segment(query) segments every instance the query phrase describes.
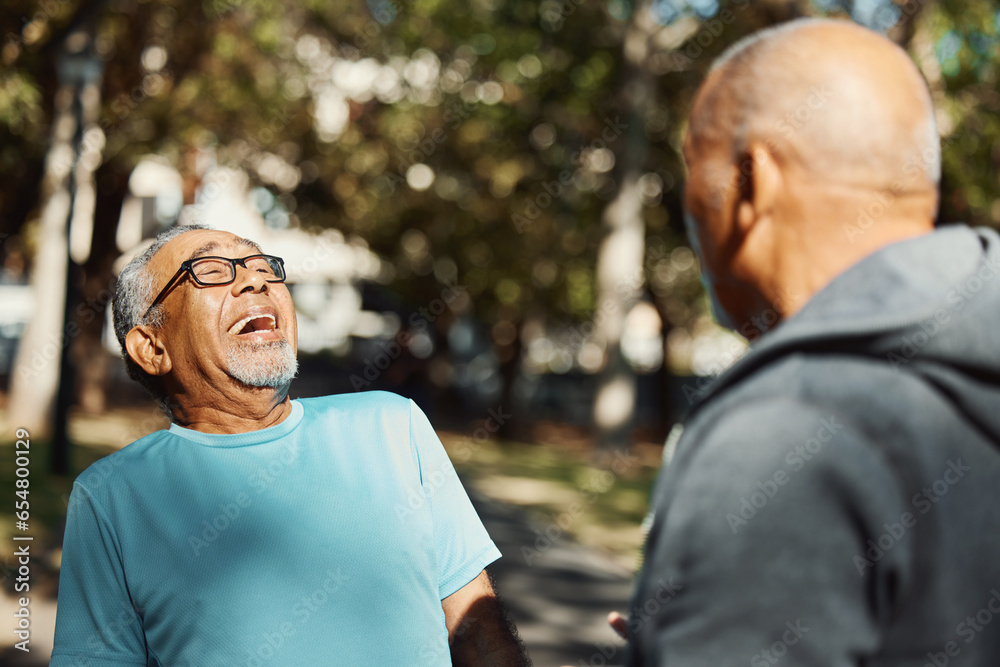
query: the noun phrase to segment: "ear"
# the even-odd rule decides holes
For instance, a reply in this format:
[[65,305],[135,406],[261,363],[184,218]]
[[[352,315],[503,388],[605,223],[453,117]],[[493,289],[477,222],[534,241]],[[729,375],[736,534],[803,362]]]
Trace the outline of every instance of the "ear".
[[737,228],[741,235],[745,236],[755,224],[770,217],[784,187],[784,180],[780,166],[776,162],[773,150],[765,143],[753,140],[748,147],[742,162],[744,166],[742,170],[746,176],[737,206],[735,218]]
[[125,343],[126,350],[130,358],[149,375],[161,376],[170,372],[172,365],[170,358],[158,334],[158,330],[148,325],[139,325],[130,330],[126,336]]

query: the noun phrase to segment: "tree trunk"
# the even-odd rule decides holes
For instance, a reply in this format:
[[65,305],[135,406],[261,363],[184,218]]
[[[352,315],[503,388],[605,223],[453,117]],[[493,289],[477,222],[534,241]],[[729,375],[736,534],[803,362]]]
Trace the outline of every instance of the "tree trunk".
[[598,444],[604,452],[629,449],[629,435],[635,411],[636,377],[621,353],[621,339],[628,311],[638,298],[644,281],[643,262],[645,243],[645,230],[638,182],[643,173],[648,141],[644,132],[644,118],[655,96],[655,79],[645,64],[649,54],[651,37],[657,28],[650,15],[648,1],[636,7],[624,40],[625,65],[622,98],[625,103],[626,132],[624,145],[617,157],[618,193],[605,210],[602,219],[606,233],[598,252],[596,276],[597,284],[597,307],[594,318],[595,341],[605,349],[605,363],[598,379],[593,409],[593,421],[597,429]]
[[110,307],[114,283],[113,264],[119,253],[115,241],[117,227],[123,201],[128,190],[128,179],[130,172],[119,165],[109,166],[105,163],[96,174],[98,198],[95,210],[94,233],[90,258],[84,266],[85,281],[81,286],[81,301],[73,311],[81,331],[72,353],[74,364],[79,372],[76,387],[76,402],[85,412],[102,413],[106,407],[111,355],[107,353],[103,343],[104,327]]
[[[643,281],[644,228],[638,186],[644,149],[625,149],[623,161],[631,162],[624,170],[618,194],[606,210],[603,219],[607,232],[598,253],[597,265],[598,302],[594,322],[595,335],[605,351],[605,363],[598,380],[593,416],[601,449],[627,449],[629,445],[629,431],[633,420],[636,395],[636,379],[634,373],[622,355],[620,344],[627,312],[638,298]],[[629,116],[635,122],[634,113]]]
[[[101,136],[96,123],[99,114],[101,65],[93,49],[97,22],[90,18],[65,35],[57,62],[59,84],[54,103],[50,146],[41,190],[44,201],[31,277],[35,309],[22,337],[12,372],[10,418],[17,426],[26,427],[37,440],[53,435],[53,421],[63,362],[64,348],[80,330],[67,320],[67,281],[70,276],[70,223],[83,228],[73,243],[73,253],[82,258],[88,253],[94,201],[93,172],[100,160]],[[64,456],[55,453],[54,467],[65,470]]]
[[[520,333],[522,322],[515,322],[517,333],[509,345],[500,346],[493,344],[500,360],[500,375],[503,382],[499,408],[501,412],[509,413],[514,411],[513,388],[519,375],[522,362],[523,345]],[[495,436],[505,441],[521,440],[528,431],[528,424],[525,419],[510,418],[503,421]]]

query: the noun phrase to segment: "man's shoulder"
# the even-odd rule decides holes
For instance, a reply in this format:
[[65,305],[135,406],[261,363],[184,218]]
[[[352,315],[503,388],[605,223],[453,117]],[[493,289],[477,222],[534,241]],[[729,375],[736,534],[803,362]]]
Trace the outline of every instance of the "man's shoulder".
[[369,391],[345,393],[298,399],[306,409],[320,410],[325,409],[345,409],[360,408],[379,409],[407,407],[409,403],[409,399],[389,391],[374,390]]
[[[763,473],[772,468],[790,465],[801,467],[801,447],[807,446],[817,450],[848,450],[856,458],[858,447],[868,452],[860,458],[880,458],[893,451],[905,456],[916,440],[923,440],[927,422],[941,417],[940,408],[918,378],[894,372],[890,366],[862,355],[842,354],[815,354],[803,351],[785,355],[758,368],[740,381],[706,400],[685,424],[685,437],[698,441],[699,448],[733,464],[735,470],[741,467]],[[845,465],[844,451],[836,455],[818,457],[819,464],[808,465],[811,473],[823,473],[829,467],[837,468]],[[704,462],[705,458],[700,454],[691,461]]]
[[[922,381],[918,375],[901,371],[884,358],[867,350],[863,341],[855,345],[845,344],[823,350],[815,350],[808,347],[788,349],[753,368],[738,379],[705,400],[699,412],[720,412],[723,417],[749,406],[758,411],[775,402],[781,403],[789,407],[789,415],[813,410],[826,414],[833,410],[862,423],[872,418],[913,421],[912,408],[899,399],[900,394],[912,394]],[[923,396],[925,402],[933,397]]]
[[[797,520],[804,514],[824,515],[829,507],[838,507],[849,514],[899,516],[905,507],[897,473],[879,443],[874,443],[850,416],[826,405],[811,403],[794,396],[762,397],[704,415],[686,426],[674,456],[654,492],[654,504],[659,515],[671,517],[672,529],[688,540],[694,535],[728,544],[734,537],[783,532],[790,517]],[[755,530],[745,535],[742,529],[753,519]]]
[[74,485],[83,487],[89,495],[100,495],[115,487],[114,479],[133,478],[149,467],[162,465],[162,458],[153,454],[165,446],[169,446],[173,439],[168,430],[157,430],[92,463],[77,476]]
[[314,419],[323,417],[333,414],[344,414],[351,417],[365,417],[377,415],[409,419],[410,400],[400,395],[386,391],[366,391],[299,399],[307,416]]
[[[809,402],[793,395],[771,395],[753,398],[737,404],[721,401],[685,426],[684,439],[686,445],[697,440],[697,451],[690,461],[693,465],[714,468],[713,462],[730,468],[733,474],[745,473],[751,469],[769,470],[785,462],[798,445],[817,443],[839,443],[845,436],[857,434],[853,420],[833,406]],[[718,480],[725,483],[724,477]]]

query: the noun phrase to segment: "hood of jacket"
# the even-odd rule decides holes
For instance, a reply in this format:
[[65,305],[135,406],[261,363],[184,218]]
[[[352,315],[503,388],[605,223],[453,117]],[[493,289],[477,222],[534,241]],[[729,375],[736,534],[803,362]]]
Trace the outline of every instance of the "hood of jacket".
[[812,297],[797,314],[759,338],[744,357],[707,387],[689,413],[691,418],[708,399],[735,387],[769,364],[790,353],[808,351],[844,353],[869,358],[874,363],[884,363],[900,373],[915,373],[931,383],[992,440],[1000,444],[1000,237],[995,230],[957,225],[938,228],[934,232],[884,247],[852,266]]

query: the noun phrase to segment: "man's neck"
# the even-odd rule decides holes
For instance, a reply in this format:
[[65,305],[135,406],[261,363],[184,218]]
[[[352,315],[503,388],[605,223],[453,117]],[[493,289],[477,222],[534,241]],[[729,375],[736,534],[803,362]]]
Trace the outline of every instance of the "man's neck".
[[777,225],[769,256],[760,267],[758,290],[776,308],[782,320],[793,316],[817,293],[838,276],[871,254],[889,245],[933,231],[933,221],[937,206],[937,192],[931,188],[906,192],[881,191],[875,188],[807,180],[798,180],[796,197],[786,208],[782,223]]
[[[911,221],[886,220],[879,227],[868,230],[869,233],[848,240],[848,236],[832,235],[824,241],[814,241],[812,251],[804,247],[785,254],[785,271],[777,271],[771,288],[774,293],[783,297],[781,317],[785,319],[794,315],[818,292],[824,288],[834,279],[871,254],[892,244],[929,233],[934,230],[931,222],[926,225],[915,224]],[[815,247],[827,248],[828,252],[816,252]]]
[[243,433],[260,430],[281,423],[291,412],[291,401],[287,396],[287,386],[280,388],[257,388],[243,387],[236,397],[228,395],[209,402],[202,400],[188,400],[194,398],[189,395],[176,395],[171,405],[175,424],[179,426],[204,433],[223,434]]

